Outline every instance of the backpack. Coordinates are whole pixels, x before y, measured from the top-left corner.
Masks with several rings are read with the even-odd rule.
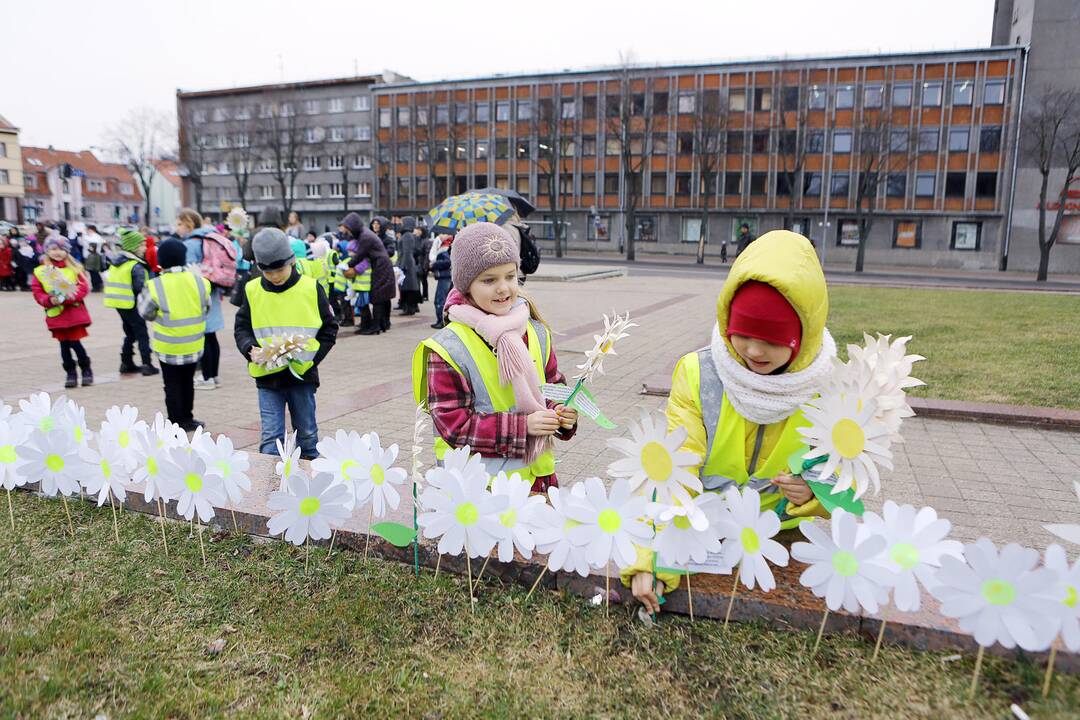
[[[521,239],[520,250],[520,268],[523,275],[529,275],[535,273],[538,268],[541,259],[538,247],[532,235],[528,225],[521,224],[516,226],[519,231]]]
[[[231,288],[235,283],[237,269],[236,264],[237,252],[232,241],[215,232],[209,232],[202,236],[203,259],[201,264],[203,276],[213,284],[223,288]]]

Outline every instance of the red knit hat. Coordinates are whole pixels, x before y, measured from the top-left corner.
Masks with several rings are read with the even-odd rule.
[[[798,314],[782,293],[769,284],[757,281],[749,281],[740,286],[734,295],[730,305],[726,336],[739,335],[759,339],[772,344],[791,347],[793,361],[798,354],[801,344],[802,325]]]

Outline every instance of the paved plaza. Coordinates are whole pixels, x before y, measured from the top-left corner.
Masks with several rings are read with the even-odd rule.
[[[905,423],[905,444],[894,448],[895,470],[884,474],[882,494],[866,498],[868,507],[877,510],[884,499],[931,505],[954,523],[956,538],[971,541],[984,534],[998,542],[1014,541],[1039,547],[1053,540],[1041,527],[1046,522],[1080,522],[1080,508],[1071,484],[1080,477],[1080,434],[1030,428],[915,418]],[[692,277],[620,277],[582,282],[529,282],[526,287],[553,328],[561,369],[570,376],[601,326],[601,313],[629,311],[638,324],[607,364],[608,375],[599,378],[592,389],[607,415],[623,427],[643,411],[662,411],[665,399],[640,395],[643,382],[670,373],[679,355],[706,344],[713,323],[714,303],[723,277],[698,274]],[[415,408],[411,398],[410,359],[417,342],[431,333],[431,303],[421,305],[423,315],[394,319],[391,333],[379,336],[357,336],[347,327],[319,371],[323,383],[317,395],[320,436],[342,429],[378,432],[383,441],[411,445]],[[58,347],[45,330],[41,312],[28,293],[2,293],[0,299],[5,341],[0,349],[0,398],[11,404],[35,391],[63,392]],[[103,307],[101,294],[94,294],[88,300],[94,322],[86,345],[93,360],[97,385],[68,391],[87,411],[89,426],[96,427],[111,404],[137,405],[145,419],[164,407],[160,377],[117,376],[121,327],[116,313]],[[196,393],[195,415],[213,432],[229,434],[237,445],[257,453],[258,421],[256,391],[230,335],[234,308],[226,304],[226,332],[222,334],[221,389]],[[602,473],[614,456],[605,441],[622,430],[607,432],[584,420],[578,435],[569,443],[559,443],[558,475],[563,485]]]

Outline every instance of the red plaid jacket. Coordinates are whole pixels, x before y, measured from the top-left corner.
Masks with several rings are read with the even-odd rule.
[[[527,414],[516,412],[480,413],[473,410],[474,396],[468,380],[436,353],[431,352],[427,361],[428,405],[435,429],[448,444],[457,449],[468,444],[472,451],[487,457],[524,458],[527,432]],[[565,378],[559,370],[553,346],[545,370],[546,383],[565,384]],[[532,488],[532,492],[546,492],[547,487],[558,487],[557,475],[537,477]],[[564,441],[574,437],[576,427],[569,430],[559,428],[554,437]],[[547,400],[548,409],[554,409],[557,404]]]

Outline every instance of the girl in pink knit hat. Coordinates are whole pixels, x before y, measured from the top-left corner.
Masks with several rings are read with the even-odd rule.
[[[453,287],[445,303],[446,327],[418,345],[413,363],[414,396],[431,413],[436,437],[436,457],[441,462],[448,449],[467,447],[481,455],[488,474],[516,473],[533,482],[534,493],[556,485],[552,439],[569,440],[577,428],[577,411],[544,399],[540,391],[543,383],[564,384],[565,380],[558,367],[550,331],[533,304],[519,292],[519,249],[514,238],[499,226],[484,222],[468,226],[454,238],[451,255]]]

